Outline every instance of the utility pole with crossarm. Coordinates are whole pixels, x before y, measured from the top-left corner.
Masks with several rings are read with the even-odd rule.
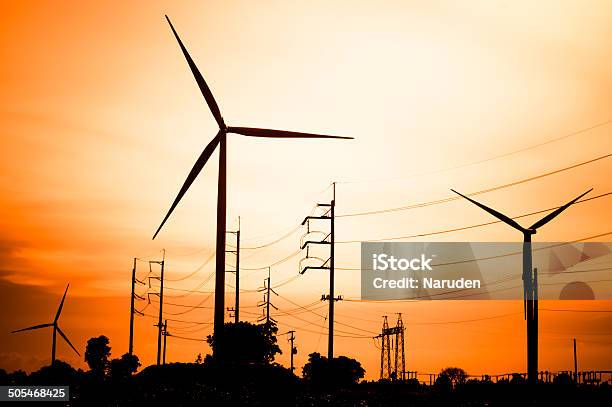
[[[307,266],[301,269],[300,273],[302,274],[310,269],[321,270],[329,270],[330,281],[329,286],[329,294],[322,294],[321,301],[329,301],[328,338],[328,360],[332,360],[334,356],[334,305],[336,301],[342,300],[342,296],[334,297],[335,283],[334,275],[335,269],[335,251],[335,183],[333,183],[333,197],[330,203],[320,203],[316,206],[322,208],[327,208],[321,216],[308,216],[303,220],[302,225],[307,225],[307,234],[310,233],[310,221],[322,220],[330,222],[330,232],[321,240],[307,240],[301,244],[301,249],[307,249],[307,259],[309,255],[310,246],[315,245],[329,245],[330,249],[330,257],[319,266]]]

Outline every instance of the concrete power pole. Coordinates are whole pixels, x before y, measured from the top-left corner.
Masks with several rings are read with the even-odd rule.
[[[158,329],[157,352],[156,364],[160,366],[161,359],[162,347],[163,311],[163,302],[164,280],[165,252],[164,248],[163,253],[162,261],[150,261],[149,264],[153,263],[161,265],[161,270],[159,280],[160,280],[159,305],[158,323],[156,325]]]
[[[130,355],[133,354],[134,323],[134,315],[137,314],[141,316],[145,316],[142,312],[137,310],[135,307],[135,300],[145,300],[145,298],[135,293],[135,287],[136,283],[140,284],[145,285],[145,282],[141,281],[136,278],[136,270],[137,258],[134,258],[132,273],[131,290],[131,302],[129,336],[129,341],[128,352]]]
[[[277,323],[270,315],[270,307],[271,307],[277,310],[279,309],[271,303],[271,294],[279,295],[271,288],[271,269],[272,268],[268,267],[268,276],[266,280],[264,280],[264,286],[257,291],[261,292],[265,292],[264,297],[264,301],[257,304],[260,307],[265,307],[264,311],[264,315],[258,319],[258,322],[265,320],[266,327],[269,327],[271,322]]]
[[[329,204],[325,204],[321,203],[317,204],[318,207],[329,208],[322,216],[308,216],[303,220],[302,225],[307,224],[309,234],[310,232],[310,222],[314,220],[326,220],[330,221],[330,232],[322,241],[317,241],[307,240],[302,244],[301,249],[307,248],[307,259],[309,254],[310,245],[330,245],[330,257],[320,266],[308,266],[303,268],[300,272],[302,274],[309,269],[329,270],[330,281],[329,284],[329,295],[322,294],[321,301],[329,301],[328,322],[328,360],[334,359],[334,305],[336,301],[342,300],[341,296],[335,297],[335,204],[335,181],[333,184],[333,198]]]
[[[163,333],[163,338],[164,336],[163,343],[163,360],[162,364],[165,365],[166,363],[166,357],[167,341],[167,337],[169,334],[167,328],[167,320],[164,320]]]
[[[135,294],[136,272],[136,266],[137,258],[133,258],[133,266],[131,284],[131,301],[130,320],[129,339],[129,343],[128,352],[131,356],[133,353],[133,338],[134,318],[134,314],[135,306],[134,308]]]
[[[295,335],[295,330],[291,330],[287,333],[289,333],[289,337],[288,339],[291,344],[290,359],[290,367],[292,374],[294,371],[294,355],[297,354],[297,349],[294,345]]]
[[[574,378],[576,382],[577,384],[578,382],[578,378],[577,359],[577,355],[576,338],[574,338],[573,341],[573,346],[574,366]]]
[[[236,259],[235,282],[235,323],[239,323],[239,309],[240,287],[240,228],[240,217],[238,217],[238,229],[236,233]]]
[[[229,270],[227,271],[235,273],[235,305],[233,309],[228,307],[227,310],[234,312],[234,322],[237,323],[239,322],[239,309],[240,287],[240,247],[240,217],[238,217],[238,231],[228,231],[227,234],[234,234],[236,237],[236,243],[235,250],[226,250],[227,253],[235,254],[235,270]]]

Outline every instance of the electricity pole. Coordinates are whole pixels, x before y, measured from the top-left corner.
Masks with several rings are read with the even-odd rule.
[[[239,323],[239,308],[240,286],[240,278],[239,274],[240,266],[240,217],[238,217],[238,229],[236,233],[236,259],[235,282],[235,323]]]
[[[135,283],[136,263],[137,259],[135,257],[133,260],[133,266],[131,284],[131,304],[130,319],[129,342],[128,353],[132,356],[133,350],[133,333],[134,317]]]
[[[334,340],[333,336],[334,330],[334,303],[342,299],[342,296],[335,297],[335,238],[335,182],[332,183],[333,189],[333,198],[329,204],[318,203],[317,207],[328,208],[322,216],[308,216],[303,220],[302,225],[307,224],[307,234],[310,234],[310,222],[313,220],[326,220],[330,221],[330,232],[322,241],[315,241],[307,240],[302,244],[301,249],[306,248],[307,252],[306,258],[309,258],[309,253],[310,245],[330,245],[330,257],[320,266],[308,266],[303,268],[300,272],[302,274],[309,269],[329,270],[330,279],[329,288],[329,294],[321,296],[321,301],[329,301],[328,321],[329,325],[328,330],[328,360],[332,360],[334,356]]]
[[[578,382],[578,378],[577,359],[577,355],[576,338],[574,338],[573,341],[573,346],[574,364],[574,377],[577,384]]]
[[[331,243],[330,248],[330,270],[329,297],[330,295],[329,304],[329,315],[328,356],[328,360],[331,362],[333,358],[334,352],[333,332],[334,322],[334,304],[336,300],[334,294],[335,282],[334,245],[334,230],[335,218],[334,214],[335,206],[335,183],[333,183],[333,198],[331,202],[330,213],[331,211],[330,230],[330,239]]]
[[[136,268],[137,258],[133,258],[133,263],[132,275],[131,284],[131,303],[130,318],[129,341],[128,354],[133,354],[134,314],[137,313],[142,316],[143,314],[135,309],[135,299],[144,300],[144,297],[139,296],[135,292],[135,283],[144,284],[144,282],[136,279]]]
[[[238,231],[228,231],[227,233],[236,235],[236,245],[235,250],[226,250],[227,253],[231,253],[235,254],[236,259],[235,266],[235,270],[228,270],[235,273],[235,306],[233,310],[234,313],[235,323],[239,323],[239,308],[240,286],[240,279],[239,275],[240,263],[240,217],[238,217]]]
[[[270,295],[273,293],[276,295],[279,295],[271,288],[270,275],[271,269],[272,268],[268,267],[268,276],[266,280],[264,280],[264,286],[258,290],[260,292],[265,291],[264,297],[264,301],[257,305],[261,307],[265,307],[265,315],[261,315],[263,316],[258,319],[258,322],[265,320],[266,327],[269,327],[271,321],[277,323],[270,315],[270,306],[277,310],[279,309],[271,303]]]
[[[297,348],[294,347],[295,333],[294,329],[289,331],[289,336],[288,340],[289,340],[291,344],[290,359],[290,369],[293,374],[294,371],[294,356],[297,352]]]
[[[159,309],[158,322],[156,325],[158,328],[158,334],[157,355],[156,364],[160,365],[161,354],[162,350],[162,331],[163,325],[162,321],[163,317],[163,299],[164,277],[165,255],[165,250],[164,248],[163,253],[162,261],[149,261],[149,264],[161,264],[161,270],[159,279],[160,281],[160,290],[159,295],[160,299],[159,304]]]
[[[164,338],[163,341],[163,360],[162,364],[165,365],[166,363],[166,359],[167,337],[169,334],[167,330],[167,320],[164,320],[163,333]]]

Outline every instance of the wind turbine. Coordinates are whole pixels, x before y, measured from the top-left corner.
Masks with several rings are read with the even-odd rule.
[[[592,188],[553,211],[527,228],[523,227],[513,219],[462,194],[452,189],[451,190],[497,218],[507,224],[523,233],[524,242],[523,245],[523,271],[522,275],[523,285],[525,318],[527,322],[527,366],[528,382],[533,383],[537,382],[538,366],[538,314],[537,281],[537,272],[534,273],[532,269],[532,246],[531,248],[532,235],[536,234],[538,228],[543,226],[552,220],[585,195],[592,191]]]
[[[68,290],[69,284],[68,284],[59,306],[56,314],[54,319],[52,323],[41,324],[13,331],[11,333],[26,331],[49,327],[53,327],[52,352],[51,360],[53,365],[55,361],[56,349],[56,334],[59,333],[60,335],[80,357],[80,354],[60,328],[58,322],[64,303],[66,295]]]
[[[244,127],[235,127],[227,126],[223,119],[219,108],[204,78],[197,67],[180,38],[167,15],[165,16],[203,96],[219,128],[216,135],[203,150],[187,177],[177,196],[153,237],[155,238],[179,202],[203,168],[218,145],[219,145],[219,162],[217,208],[215,301],[214,332],[218,344],[220,344],[223,331],[224,318],[225,252],[226,216],[226,158],[227,154],[226,137],[229,133],[252,137],[267,138],[316,138],[339,139],[352,139],[352,137],[343,137],[279,130]]]

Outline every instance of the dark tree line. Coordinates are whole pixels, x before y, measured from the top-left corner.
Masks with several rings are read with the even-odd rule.
[[[111,358],[111,347],[108,337],[100,336],[88,340],[84,357],[90,370],[75,369],[61,360],[28,375],[22,371],[8,373],[0,369],[0,385],[70,385],[71,405],[96,406],[138,406],[146,404],[160,405],[265,406],[387,406],[392,405],[433,406],[597,405],[612,406],[612,392],[609,386],[578,386],[567,376],[559,375],[554,383],[528,386],[520,375],[494,383],[487,376],[480,380],[470,379],[463,369],[452,366],[441,371],[433,386],[427,386],[414,379],[403,381],[362,381],[365,371],[357,360],[343,356],[329,360],[318,353],[311,353],[302,370],[302,378],[275,362],[275,356],[281,353],[276,337],[278,330],[274,324],[254,324],[241,322],[226,324],[223,345],[224,360],[218,360],[211,355],[197,355],[192,363],[171,363],[160,366],[149,366],[139,371],[140,365],[137,355],[125,354],[117,358]],[[205,339],[214,350],[220,345],[212,335]]]

